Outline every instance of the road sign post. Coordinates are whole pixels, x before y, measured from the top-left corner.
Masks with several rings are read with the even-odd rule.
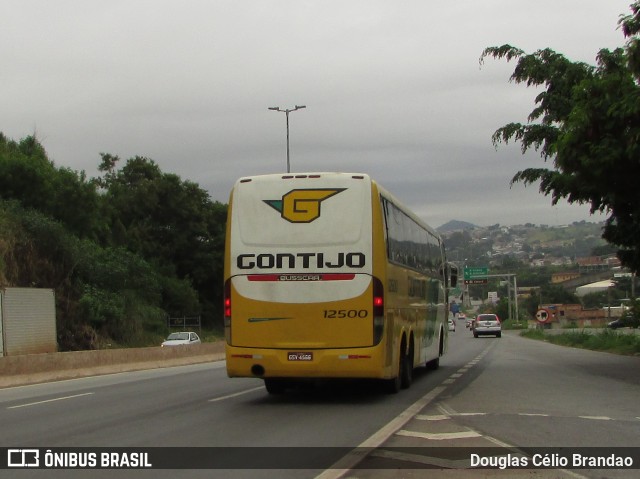
[[[496,274],[490,275],[488,267],[464,267],[464,285],[475,284],[487,284],[489,278],[505,278],[509,281],[508,286],[508,301],[509,319],[514,319],[515,321],[519,321],[519,314],[517,296],[518,298],[516,275],[514,274]],[[512,306],[515,306],[514,316],[512,314]],[[511,288],[511,278],[513,278],[513,288]],[[512,295],[513,297],[513,304],[512,301]]]

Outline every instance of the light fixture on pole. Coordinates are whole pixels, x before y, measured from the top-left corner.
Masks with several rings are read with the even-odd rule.
[[[269,107],[268,109],[273,111],[284,112],[286,115],[286,136],[287,158],[287,173],[290,173],[290,160],[289,137],[289,113],[297,110],[306,108],[306,105],[295,105],[295,107],[290,109],[280,109],[280,107]]]

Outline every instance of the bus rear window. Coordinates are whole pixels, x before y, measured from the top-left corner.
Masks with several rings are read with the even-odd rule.
[[[243,213],[234,218],[242,244],[249,246],[295,246],[303,244],[307,246],[320,245],[326,246],[355,244],[370,236],[371,209],[370,202],[370,187],[368,182],[351,180],[339,181],[330,181],[314,180],[312,188],[292,182],[253,182],[244,184],[236,190],[234,198],[234,210]]]

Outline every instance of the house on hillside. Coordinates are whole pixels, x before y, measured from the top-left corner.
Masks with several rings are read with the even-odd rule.
[[[582,274],[600,271],[604,271],[619,267],[621,266],[620,260],[614,255],[609,256],[596,256],[577,258],[576,261],[578,263],[579,271]]]
[[[538,286],[529,287],[527,286],[518,286],[517,293],[518,299],[523,299],[528,298],[535,295],[539,295],[540,293],[540,289],[542,289]]]

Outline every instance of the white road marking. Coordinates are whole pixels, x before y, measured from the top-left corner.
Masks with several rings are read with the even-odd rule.
[[[208,400],[208,402],[216,402],[236,397],[256,391],[264,388],[265,387],[261,386],[258,387],[242,391],[224,396],[219,397]]]
[[[441,386],[437,386],[402,412],[394,419],[360,444],[353,452],[346,455],[329,468],[319,475],[314,479],[336,479],[341,477],[351,470],[367,456],[366,452],[367,448],[376,448],[380,446],[397,431],[417,415],[420,411],[434,400],[447,387]]]
[[[479,433],[471,430],[458,432],[440,433],[429,433],[413,431],[403,430],[399,430],[396,434],[400,436],[413,437],[431,440],[443,440],[460,439],[469,438],[480,437],[483,436]]]
[[[518,449],[516,447],[512,445],[487,435],[486,434],[483,438],[501,447],[512,450]]]
[[[381,446],[387,440],[397,431],[412,419],[437,396],[446,389],[443,385],[436,387],[409,407],[394,419],[358,446],[360,448],[375,448]]]
[[[434,421],[449,420],[451,416],[445,415],[418,415],[414,417],[416,418],[414,419],[421,420],[430,421]]]
[[[394,419],[360,444],[353,452],[346,455],[339,460],[328,469],[318,475],[315,479],[337,479],[342,477],[366,458],[368,454],[364,452],[367,448],[374,449],[379,447],[411,420],[417,416],[419,412],[429,405],[434,399],[447,389],[446,385],[448,380],[444,381],[402,412]],[[490,348],[486,349],[473,360],[465,365],[462,370],[466,371],[479,362],[488,352]]]
[[[597,420],[608,421],[612,420],[612,418],[604,416],[578,416],[579,418],[586,419]]]
[[[7,407],[7,409],[14,409],[33,406],[47,403],[65,400],[80,397],[86,396],[95,394],[92,391],[87,393],[74,395],[62,397],[46,400],[29,403],[18,405]]]

